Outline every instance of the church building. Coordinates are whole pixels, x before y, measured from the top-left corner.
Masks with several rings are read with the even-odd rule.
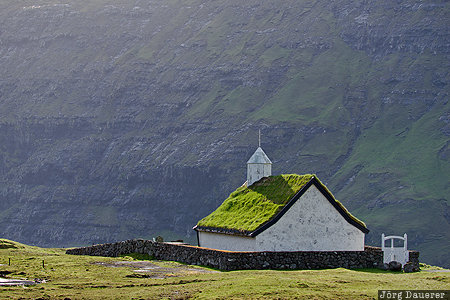
[[[324,184],[314,175],[287,174],[271,176],[272,162],[259,146],[247,163],[247,182],[236,190],[213,212],[198,222],[194,229],[197,233],[199,247],[233,251],[364,251],[364,237],[369,231],[364,223],[355,217],[338,201],[334,197]]]

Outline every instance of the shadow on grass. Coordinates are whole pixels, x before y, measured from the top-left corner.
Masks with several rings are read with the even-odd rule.
[[[216,271],[224,273],[229,272],[233,272],[229,270],[223,270],[213,267],[202,265],[198,265],[190,264],[182,262],[176,261],[165,261],[168,262],[174,262],[181,265],[187,266],[198,267],[206,269],[213,271]]]
[[[176,261],[162,260],[158,260],[154,258],[154,257],[147,254],[134,253],[130,253],[128,254],[123,254],[118,256],[118,257],[125,258],[130,257],[134,260],[147,261],[156,261],[169,262],[173,262],[182,265],[188,266],[199,267],[207,269],[214,271],[225,272],[229,272],[231,271],[222,270],[212,267],[201,265],[194,265],[182,262]]]
[[[147,254],[133,253],[128,253],[130,254],[125,254],[119,255],[119,257],[126,258],[126,257],[130,257],[135,260],[142,260],[149,261],[154,260],[154,257]]]
[[[369,273],[376,273],[393,274],[405,274],[401,271],[393,271],[378,269],[372,269],[366,268],[368,269],[350,269],[353,271]]]

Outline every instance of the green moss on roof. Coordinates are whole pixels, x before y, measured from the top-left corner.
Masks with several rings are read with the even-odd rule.
[[[198,222],[197,226],[200,227],[234,230],[246,233],[254,231],[277,215],[301,188],[305,186],[315,176],[310,174],[301,175],[293,174],[284,174],[281,175],[264,178],[248,187],[242,186],[235,191],[212,213]],[[349,213],[343,205],[335,199],[336,203],[348,214],[348,216],[361,225],[366,227],[364,223]],[[327,188],[318,180],[319,183],[329,192]]]
[[[274,217],[289,201],[297,192],[314,177],[310,174],[303,175],[291,174],[284,174],[286,175],[271,176],[260,180],[249,187],[240,187],[229,196],[216,211],[199,221],[197,225],[203,227],[208,227],[230,229],[241,231],[253,231]]]

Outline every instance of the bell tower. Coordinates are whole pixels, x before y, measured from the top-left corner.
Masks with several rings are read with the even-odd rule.
[[[271,171],[272,163],[261,147],[260,136],[260,130],[259,133],[259,146],[255,152],[247,162],[247,186],[251,185],[255,182],[261,179],[261,178],[271,176]]]

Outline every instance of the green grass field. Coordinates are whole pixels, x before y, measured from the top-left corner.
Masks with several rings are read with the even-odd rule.
[[[22,279],[40,279],[46,282],[26,287],[19,286],[0,287],[0,299],[62,299],[66,298],[75,299],[185,299],[189,298],[206,299],[350,299],[376,299],[378,289],[450,289],[450,273],[442,272],[396,273],[378,270],[355,270],[339,269],[286,271],[264,270],[223,272],[215,270],[173,262],[155,261],[138,261],[149,257],[132,255],[116,258],[65,255],[65,249],[47,249],[28,246],[6,240],[0,240],[0,277]],[[144,272],[141,268],[146,265],[150,267]],[[44,259],[45,268],[41,265]],[[11,265],[7,265],[10,257]]]

